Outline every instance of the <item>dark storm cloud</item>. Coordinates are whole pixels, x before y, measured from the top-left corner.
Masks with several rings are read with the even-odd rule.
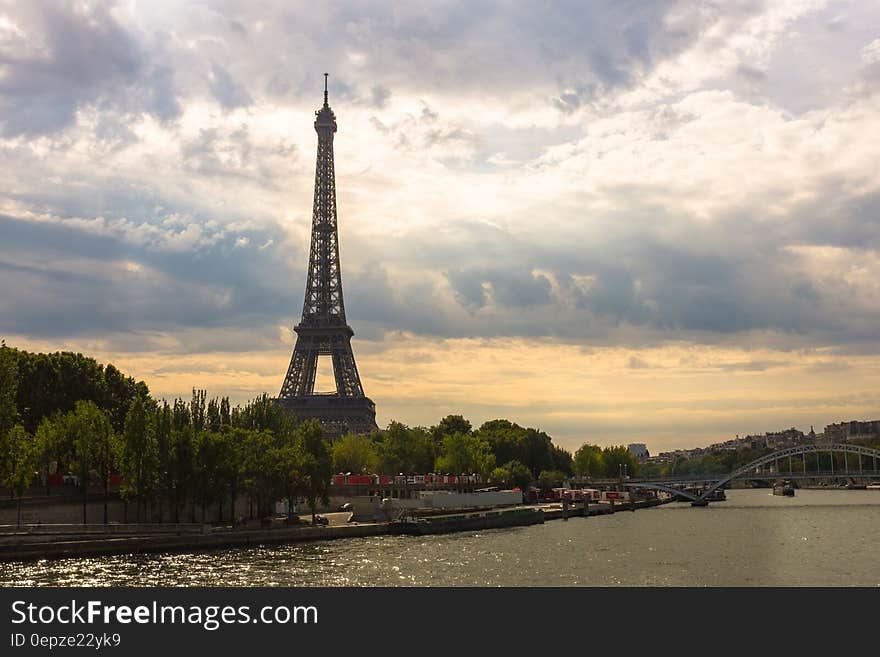
[[[4,237],[0,251],[0,271],[4,291],[0,298],[0,333],[25,333],[37,336],[56,336],[94,334],[117,331],[154,331],[206,327],[232,328],[282,322],[291,315],[296,303],[289,280],[303,276],[291,270],[282,250],[267,253],[254,246],[271,238],[284,239],[278,231],[251,231],[251,243],[243,247],[235,246],[237,235],[221,235],[181,252],[170,252],[151,244],[132,243],[123,236],[108,234],[104,235],[58,224],[24,222],[0,216],[0,229]]]
[[[395,282],[374,280],[370,315],[378,320],[387,314],[403,322],[396,327],[419,332],[432,325],[439,334],[449,329],[444,317],[455,311],[454,335],[554,335],[583,340],[602,338],[622,324],[644,328],[647,336],[691,335],[710,342],[743,332],[764,331],[807,336],[837,344],[869,340],[880,314],[862,290],[830,271],[817,280],[826,282],[820,287],[808,273],[809,259],[797,261],[788,248],[792,244],[825,246],[837,239],[849,249],[845,223],[860,224],[864,240],[874,239],[876,198],[868,195],[847,201],[844,226],[832,227],[834,223],[776,222],[771,229],[760,213],[750,217],[734,212],[686,240],[661,234],[683,217],[671,217],[646,230],[635,204],[630,222],[621,216],[609,220],[613,230],[596,229],[597,241],[528,243],[495,227],[474,222],[460,225],[453,235],[432,235],[430,242],[420,244],[413,234],[403,238],[413,256],[424,268],[428,257],[442,272],[454,292],[453,306],[436,306],[437,293],[406,298],[407,315],[395,314]],[[796,212],[808,217],[828,210],[821,196],[810,207],[799,203]],[[453,255],[461,267],[447,270],[443,266]],[[859,258],[858,250],[844,257]]]

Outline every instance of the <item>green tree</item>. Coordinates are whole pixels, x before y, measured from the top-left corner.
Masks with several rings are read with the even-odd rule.
[[[248,464],[246,457],[250,438],[250,432],[240,427],[230,426],[226,434],[228,438],[228,453],[226,466],[228,475],[231,512],[233,524],[237,524],[236,511],[236,505],[240,489],[247,482],[248,474],[246,468]]]
[[[541,470],[559,470],[570,474],[572,465],[570,452],[552,444],[552,439],[545,432],[531,428],[524,428],[507,420],[499,419],[484,423],[475,434],[488,440],[497,462],[506,463],[512,460],[517,460],[526,465],[535,478]]]
[[[625,446],[612,446],[603,448],[602,453],[602,460],[604,468],[604,473],[606,477],[618,477],[624,472],[630,476],[637,474],[638,465],[635,458]]]
[[[323,429],[319,421],[312,419],[304,422],[299,426],[297,432],[300,455],[302,460],[300,466],[300,488],[302,496],[306,499],[311,511],[313,524],[315,522],[317,501],[321,500],[324,504],[328,503],[328,498],[330,479],[333,472],[333,462],[329,443],[323,436]]]
[[[275,497],[278,486],[277,481],[277,470],[275,458],[276,442],[273,433],[267,430],[260,431],[252,430],[246,432],[242,445],[241,457],[242,461],[242,482],[250,497],[251,501],[256,503],[256,511],[258,516],[265,517],[271,514],[271,503]]]
[[[67,429],[74,437],[74,459],[82,490],[83,516],[83,524],[87,524],[87,494],[92,469],[96,470],[104,486],[104,522],[107,522],[108,478],[114,462],[112,427],[106,415],[91,401],[77,401],[73,412],[67,416]]]
[[[153,425],[155,429],[155,438],[157,457],[157,471],[156,478],[158,490],[160,522],[164,517],[164,502],[167,497],[171,501],[171,492],[174,488],[174,447],[172,439],[172,410],[169,404],[163,400],[161,406],[156,405],[153,411]]]
[[[52,463],[60,464],[60,453],[66,441],[64,422],[61,416],[56,414],[41,421],[34,436],[34,446],[37,465],[45,475],[46,483],[46,496],[51,493],[50,479]],[[57,475],[61,473],[56,469]]]
[[[194,480],[194,438],[192,425],[186,424],[177,429],[172,425],[171,438],[173,460],[171,464],[171,494],[176,522],[179,522],[181,507],[186,505],[188,499],[193,499],[190,515],[190,521],[195,523],[195,502],[192,495]]]
[[[569,475],[573,474],[573,456],[569,451],[559,446],[551,444],[550,447],[550,453],[554,469],[562,471]]]
[[[300,432],[283,434],[277,438],[277,443],[274,453],[274,459],[277,472],[277,478],[280,494],[288,499],[288,518],[292,518],[294,514],[295,503],[303,488],[307,460],[303,451],[305,447]]]
[[[441,419],[436,426],[431,427],[430,432],[436,442],[441,442],[443,437],[456,434],[456,433],[467,434],[471,433],[472,429],[472,424],[461,415],[449,415]]]
[[[126,376],[122,373],[112,364],[107,364],[103,371],[104,387],[104,397],[99,406],[107,413],[114,431],[117,435],[121,435],[123,431],[127,414],[134,399],[138,397],[145,399],[148,395],[148,388],[144,382],[137,382],[131,377]]]
[[[36,461],[33,441],[22,425],[16,425],[6,433],[4,439],[0,441],[0,454],[4,455],[2,472],[0,472],[3,484],[17,498],[17,524],[21,526],[21,498],[27,491],[33,479]]]
[[[124,500],[134,500],[136,505],[137,520],[141,521],[141,509],[146,507],[146,503],[153,494],[159,480],[159,450],[157,441],[156,420],[157,414],[154,405],[141,397],[136,397],[131,401],[125,420],[119,448],[120,452],[120,466],[122,478],[120,493]]]
[[[0,439],[1,441],[16,423],[18,418],[17,402],[18,384],[18,362],[15,352],[7,346],[4,342],[0,342]]]
[[[297,419],[295,414],[265,394],[247,403],[243,408],[237,407],[231,411],[231,424],[237,427],[259,431],[268,430],[277,436],[287,431],[295,431],[297,424]]]
[[[563,485],[565,478],[565,473],[558,471],[542,471],[537,478],[537,486],[545,493],[553,488],[557,488]]]
[[[338,472],[367,473],[375,472],[379,462],[379,455],[375,444],[369,436],[350,433],[333,442],[331,449],[333,458],[334,470]]]
[[[492,481],[500,483],[511,488],[516,487],[523,491],[527,491],[532,479],[531,473],[527,467],[518,461],[514,460],[494,469],[491,476]]]
[[[410,428],[401,423],[392,421],[386,430],[374,432],[373,437],[377,444],[377,449],[379,456],[379,466],[381,471],[388,474],[405,473],[428,473],[434,465],[433,442],[426,429],[418,427]]]
[[[602,458],[602,448],[596,445],[584,444],[575,452],[573,462],[573,473],[578,476],[585,477],[602,476],[604,473],[604,466]]]
[[[495,456],[492,452],[488,441],[484,438],[468,434],[456,433],[444,437],[442,441],[441,453],[436,462],[436,471],[460,474],[466,474],[477,473],[489,475],[495,467]]]
[[[217,467],[216,482],[217,488],[216,497],[218,505],[218,519],[222,522],[225,501],[231,498],[233,519],[234,522],[235,502],[240,468],[238,447],[236,443],[232,428],[229,424],[225,424],[221,422],[221,430],[215,433],[217,444]]]
[[[224,460],[226,456],[226,443],[224,435],[219,432],[211,431],[202,431],[195,435],[194,445],[193,490],[194,501],[201,505],[202,522],[206,522],[207,507],[216,502],[220,502],[225,496],[227,491],[226,470]]]

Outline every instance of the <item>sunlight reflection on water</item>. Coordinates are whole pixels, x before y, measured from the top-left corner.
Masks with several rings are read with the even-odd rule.
[[[646,586],[783,585],[880,585],[880,571],[876,564],[876,547],[880,542],[880,491],[799,491],[794,499],[772,496],[765,490],[729,491],[729,500],[700,510],[681,503],[643,511],[587,519],[575,518],[536,526],[425,537],[383,536],[283,546],[221,550],[199,554],[130,555],[0,564],[0,585],[41,586],[257,586],[500,586],[631,585]]]

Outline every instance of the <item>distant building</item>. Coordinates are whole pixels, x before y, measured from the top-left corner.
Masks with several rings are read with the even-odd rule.
[[[650,456],[649,452],[645,444],[641,443],[628,444],[628,450],[635,458],[637,462],[641,463],[646,461]]]
[[[880,420],[873,420],[871,421],[852,421],[826,425],[824,432],[824,439],[828,442],[846,442],[853,439],[874,438],[880,436]]]
[[[780,448],[805,442],[805,434],[793,427],[792,428],[776,432],[769,432],[765,434],[765,447]]]

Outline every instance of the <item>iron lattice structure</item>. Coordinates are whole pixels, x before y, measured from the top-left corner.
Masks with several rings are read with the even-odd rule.
[[[336,437],[348,432],[367,433],[377,428],[374,403],[364,394],[351,345],[353,331],[346,321],[339,254],[333,141],[337,126],[335,115],[328,103],[327,78],[325,73],[324,105],[316,113],[315,127],[318,140],[310,254],[302,319],[295,328],[297,339],[286,376],[278,400],[303,419],[318,418],[329,436]],[[329,393],[315,393],[315,380],[320,356],[331,356],[337,391]]]

